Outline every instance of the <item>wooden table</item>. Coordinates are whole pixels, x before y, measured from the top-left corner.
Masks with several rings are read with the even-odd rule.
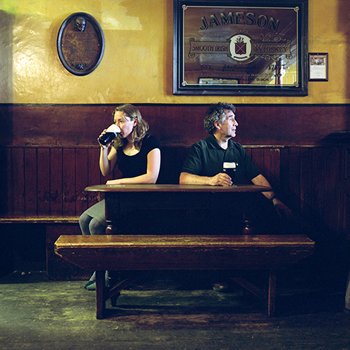
[[[87,270],[96,271],[96,292],[97,318],[105,318],[105,301],[110,298],[114,307],[120,291],[133,281],[131,277],[110,289],[105,288],[104,282],[105,270],[137,271],[154,270],[264,270],[269,272],[268,315],[273,315],[275,310],[276,271],[290,266],[312,254],[314,247],[314,242],[304,235],[252,235],[250,223],[248,219],[251,201],[257,193],[272,191],[269,187],[250,185],[245,185],[228,187],[189,185],[99,185],[87,187],[86,191],[97,191],[104,194],[106,202],[105,209],[108,226],[106,230],[107,235],[99,236],[62,236],[55,242],[55,253]],[[144,234],[142,226],[137,235],[123,234],[122,220],[126,211],[131,210],[134,224],[137,220],[139,207],[148,210],[155,210],[160,216],[162,207],[172,211],[178,208],[194,208],[211,210],[209,220],[215,222],[215,230],[204,236],[196,231],[194,235],[183,233],[180,228],[176,235],[170,234],[166,227],[161,227],[156,235]],[[242,232],[220,232],[221,224],[230,214],[231,209],[244,217],[245,223]],[[238,283],[259,297],[264,297],[264,293],[244,279],[233,279]],[[186,220],[190,221],[194,219],[190,215]],[[221,220],[215,221],[218,216]]]
[[[242,185],[226,187],[218,186],[190,185],[171,185],[142,184],[138,185],[101,185],[89,186],[85,190],[91,192],[100,192],[104,194],[106,203],[106,219],[108,226],[106,232],[108,234],[117,234],[128,233],[122,231],[122,227],[119,224],[122,218],[123,213],[132,210],[134,205],[138,210],[143,209],[148,211],[155,210],[160,216],[164,209],[169,211],[189,209],[191,211],[196,209],[198,214],[203,210],[209,211],[211,216],[217,215],[221,211],[223,218],[230,211],[238,216],[244,222],[243,229],[243,234],[251,234],[253,225],[251,218],[250,211],[252,207],[250,203],[254,202],[254,198],[258,193],[272,191],[270,187],[251,185]],[[132,219],[137,221],[138,215],[136,211]],[[200,234],[203,232],[190,232]],[[225,232],[225,234],[229,234],[233,232]],[[137,232],[138,234],[147,232]],[[160,232],[166,234],[170,232]]]

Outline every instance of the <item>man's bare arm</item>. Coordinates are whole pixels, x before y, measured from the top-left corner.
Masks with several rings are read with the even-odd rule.
[[[220,173],[212,177],[202,176],[191,174],[186,172],[182,172],[180,175],[179,183],[182,184],[204,185],[217,186],[230,186],[232,185],[232,181],[230,177],[226,174],[224,173]]]

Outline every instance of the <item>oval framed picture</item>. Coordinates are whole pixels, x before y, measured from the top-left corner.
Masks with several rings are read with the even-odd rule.
[[[71,15],[63,22],[59,30],[57,41],[57,48],[59,57],[62,64],[70,73],[81,76],[86,75],[94,71],[102,60],[105,44],[102,30],[95,18],[88,14],[83,12],[78,12]]]

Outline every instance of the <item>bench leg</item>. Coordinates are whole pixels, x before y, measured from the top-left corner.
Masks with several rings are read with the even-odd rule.
[[[101,319],[105,318],[106,310],[106,302],[110,297],[112,306],[116,308],[116,301],[120,294],[120,291],[132,283],[138,280],[140,277],[137,276],[128,278],[122,281],[115,286],[110,289],[105,285],[105,270],[101,271],[96,271],[96,318]]]
[[[269,317],[273,316],[275,312],[276,300],[276,272],[274,271],[270,271],[269,276],[269,280],[268,299],[268,315]]]
[[[257,287],[243,278],[239,277],[231,277],[231,279],[242,287],[244,288],[259,298],[262,299],[266,298],[266,295]]]
[[[106,307],[105,305],[106,299],[105,294],[106,296],[105,277],[105,271],[103,270],[101,271],[96,271],[96,318],[99,319],[103,319],[105,315],[105,311]]]
[[[125,279],[121,281],[115,285],[109,290],[108,295],[111,300],[111,305],[114,307],[116,307],[117,298],[120,296],[120,292],[131,284],[135,282],[141,278],[138,276],[134,276],[136,277],[130,277]]]

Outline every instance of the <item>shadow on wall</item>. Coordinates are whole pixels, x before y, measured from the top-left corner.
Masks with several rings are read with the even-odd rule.
[[[12,49],[13,35],[12,33],[13,29],[14,17],[13,15],[2,10],[0,10],[0,69],[0,104],[8,104],[13,103],[13,68]],[[13,131],[12,128],[12,114],[8,105],[0,106],[0,121],[1,125],[0,132],[0,145],[5,145],[9,143],[12,138]],[[7,189],[5,185],[8,182],[6,178],[7,174],[6,169],[0,172],[0,194],[1,198],[7,198]],[[7,156],[5,148],[0,148],[0,164],[7,164]],[[6,210],[7,201],[3,201],[0,205],[0,212]]]
[[[14,16],[4,11],[0,10],[0,38],[1,36],[0,46],[0,103],[13,103],[13,96],[12,57],[12,31],[14,19]]]
[[[349,44],[350,38],[350,28],[348,24],[349,24],[350,18],[350,5],[348,0],[338,0],[338,29],[340,32],[344,32],[346,39],[346,45],[347,49],[346,56],[346,67],[348,67],[350,63],[350,48]],[[346,94],[346,98],[350,99],[350,80],[348,79],[347,78]],[[350,119],[348,119],[348,122],[347,129],[350,129]],[[338,59],[335,56],[334,59]]]

